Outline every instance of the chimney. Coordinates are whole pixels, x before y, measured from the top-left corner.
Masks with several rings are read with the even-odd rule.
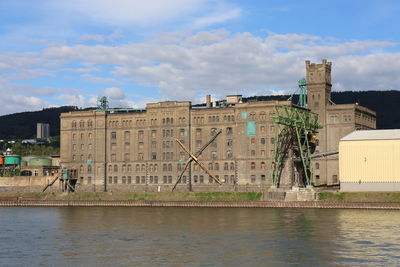
[[[212,95],[206,95],[206,108],[211,108],[212,107],[211,96]]]

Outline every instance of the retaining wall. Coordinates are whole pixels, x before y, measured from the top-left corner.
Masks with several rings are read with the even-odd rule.
[[[314,208],[337,209],[383,209],[400,210],[400,203],[386,203],[354,202],[334,202],[312,201],[295,201],[291,202],[279,201],[124,201],[102,200],[91,201],[69,200],[25,200],[22,198],[14,198],[16,199],[0,200],[0,206],[11,206],[34,207],[198,207],[221,208]]]

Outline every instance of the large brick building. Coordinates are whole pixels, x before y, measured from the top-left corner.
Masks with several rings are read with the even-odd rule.
[[[214,107],[208,98],[206,106],[194,106],[189,102],[171,101],[147,104],[146,108],[142,110],[131,109],[100,111],[78,111],[61,114],[61,156],[62,168],[77,169],[80,187],[87,190],[170,190],[176,181],[188,156],[174,139],[180,140],[189,150],[195,152],[211,139],[219,130],[223,131],[204,151],[200,158],[205,165],[223,184],[218,186],[213,179],[196,164],[192,164],[185,173],[177,190],[187,190],[190,186],[194,191],[221,190],[260,190],[269,188],[271,184],[270,171],[272,150],[274,146],[275,129],[270,117],[276,105],[292,105],[291,101],[258,101],[242,103],[241,96],[228,96],[226,100]],[[322,64],[312,64],[306,61],[309,108],[320,116],[323,128],[318,135],[319,141],[318,152],[337,150],[339,138],[358,128],[366,129],[375,127],[375,113],[356,104],[342,105],[332,105],[330,101],[331,82],[330,77],[331,63],[323,60]],[[334,184],[338,182],[338,163],[337,156],[315,159],[314,166],[315,174],[313,180],[315,185]]]

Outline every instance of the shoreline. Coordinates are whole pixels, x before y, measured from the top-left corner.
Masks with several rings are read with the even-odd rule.
[[[141,200],[28,200],[21,198],[11,200],[4,200],[0,201],[0,207],[194,207],[217,208],[302,208],[333,209],[368,209],[391,210],[400,210],[400,203],[388,202],[341,202],[319,201],[163,201]]]

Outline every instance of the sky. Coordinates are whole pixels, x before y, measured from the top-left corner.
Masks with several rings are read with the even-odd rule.
[[[298,80],[305,76],[305,59],[318,64],[324,58],[332,62],[332,75],[333,91],[400,90],[400,1],[391,0],[317,0],[267,0],[263,1],[245,0],[69,0],[0,0],[0,115],[64,105],[83,107],[95,106],[98,96],[108,96],[111,107],[145,107],[146,103],[170,100],[203,102],[205,94],[211,94],[214,100],[222,99],[229,94],[240,94],[244,96],[290,94],[296,90]]]

